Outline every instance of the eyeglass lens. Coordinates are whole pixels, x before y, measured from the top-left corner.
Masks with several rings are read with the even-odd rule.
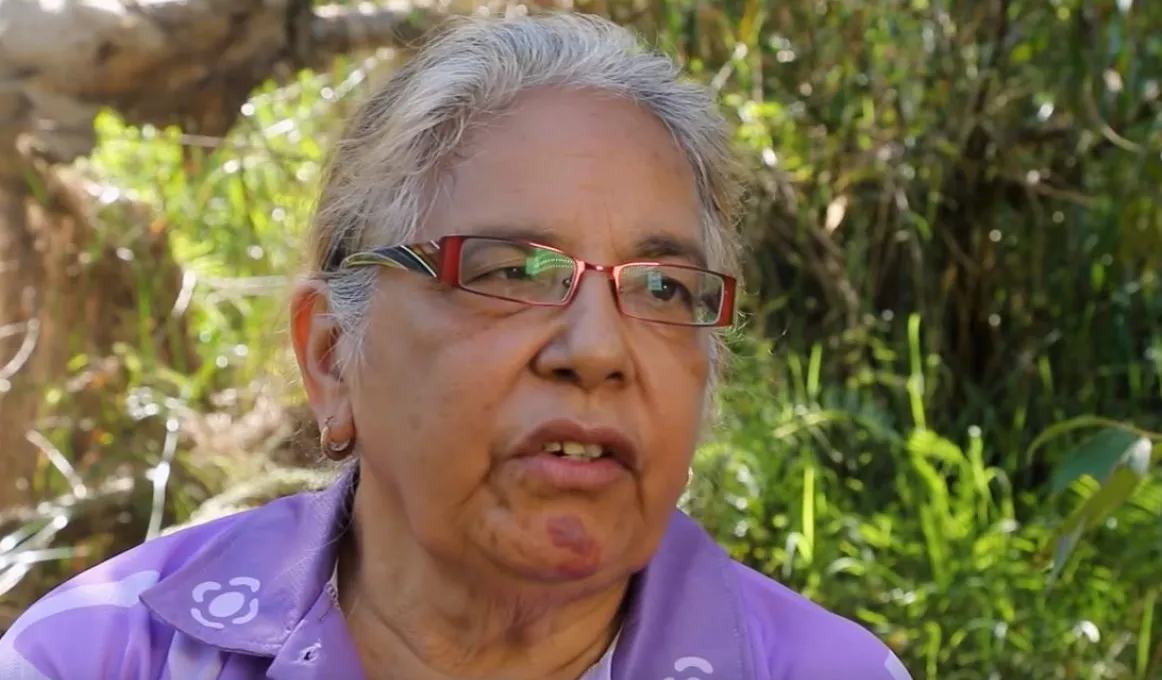
[[[480,237],[465,239],[462,244],[459,265],[459,285],[466,290],[494,297],[537,304],[557,304],[563,302],[568,295],[579,267],[576,260],[560,252],[526,243]],[[712,325],[719,316],[725,292],[725,283],[722,277],[712,272],[670,264],[631,264],[620,269],[617,285],[619,303],[624,313],[639,318],[677,324]]]

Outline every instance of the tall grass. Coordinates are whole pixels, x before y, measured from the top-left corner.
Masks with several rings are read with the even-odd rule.
[[[694,481],[684,502],[734,556],[869,626],[887,640],[919,677],[954,680],[1015,677],[1045,679],[1151,678],[1151,656],[1162,637],[1154,624],[1160,587],[1156,575],[1162,536],[1158,484],[1154,481],[1138,492],[1138,501],[1089,542],[1083,542],[1053,582],[1045,555],[1064,508],[1048,504],[1022,518],[1009,473],[990,463],[983,430],[975,425],[955,433],[938,433],[926,427],[925,366],[919,346],[912,345],[912,372],[881,380],[874,386],[828,384],[819,377],[827,354],[819,348],[778,347],[757,339],[741,342],[733,377],[722,396],[725,418],[717,438],[699,453]],[[910,405],[903,413],[893,411],[879,391],[885,385]],[[1095,484],[1088,480],[1078,483],[1078,495],[1091,493]],[[917,338],[916,317],[903,321]]]

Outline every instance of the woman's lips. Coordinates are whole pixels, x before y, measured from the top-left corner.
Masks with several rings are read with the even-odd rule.
[[[612,462],[628,471],[635,471],[639,469],[640,458],[638,450],[632,438],[616,427],[596,425],[569,418],[558,418],[543,422],[521,439],[514,451],[514,457],[535,457],[543,454],[552,456],[552,452],[545,451],[546,445],[557,445],[570,442],[586,445],[599,445],[605,454],[597,461],[586,461],[586,465],[603,461]]]
[[[534,480],[546,486],[563,491],[598,491],[618,483],[630,474],[629,470],[619,461],[607,456],[592,460],[576,460],[543,452],[513,458],[507,463],[517,468],[524,477]]]

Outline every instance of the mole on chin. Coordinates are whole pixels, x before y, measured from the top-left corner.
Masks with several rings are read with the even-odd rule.
[[[600,550],[598,542],[589,534],[581,520],[573,516],[560,516],[548,519],[545,524],[548,535],[553,545],[572,554],[577,564],[590,564],[598,561]]]

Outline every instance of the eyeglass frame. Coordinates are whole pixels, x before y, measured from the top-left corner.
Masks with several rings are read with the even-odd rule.
[[[737,278],[702,267],[651,260],[633,261],[615,265],[602,265],[591,263],[569,254],[558,248],[533,241],[476,234],[470,235],[456,234],[425,242],[382,247],[358,252],[339,258],[334,270],[371,266],[387,266],[431,277],[443,284],[475,295],[537,307],[567,307],[575,297],[585,273],[591,271],[605,275],[610,282],[616,307],[623,316],[651,323],[692,328],[722,328],[734,325]],[[505,242],[538,248],[559,254],[574,263],[574,272],[569,289],[559,302],[532,301],[487,293],[465,287],[460,280],[460,263],[463,243],[471,238]],[[621,273],[628,267],[663,266],[710,274],[722,279],[723,289],[717,317],[712,323],[684,323],[639,316],[628,312],[622,306],[619,286]]]

